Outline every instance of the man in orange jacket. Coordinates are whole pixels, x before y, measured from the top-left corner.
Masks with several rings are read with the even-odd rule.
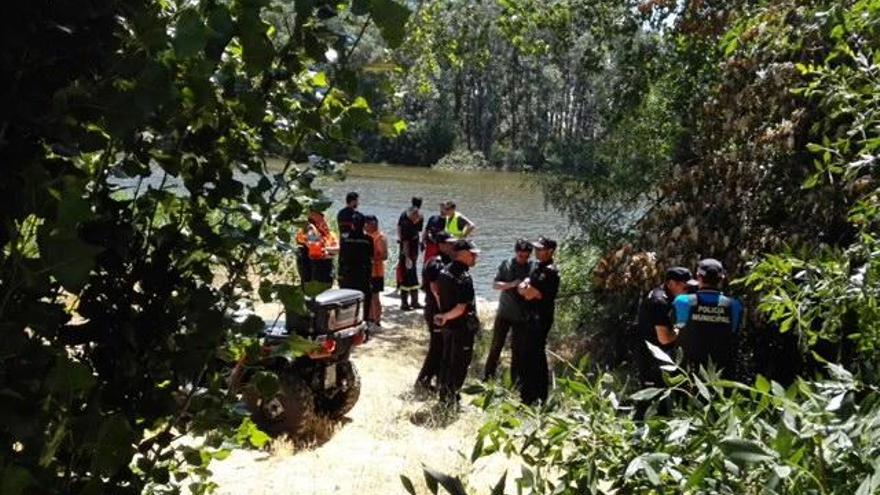
[[[308,224],[296,233],[296,243],[298,247],[298,264],[299,272],[302,283],[315,281],[332,285],[333,281],[333,257],[338,253],[339,247],[338,240],[329,227],[323,214],[315,209],[309,211],[308,218]]]

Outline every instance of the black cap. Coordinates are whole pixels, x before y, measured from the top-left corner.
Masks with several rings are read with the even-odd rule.
[[[525,239],[518,239],[515,243],[515,251],[519,252],[522,251],[527,251],[531,252],[533,248],[532,243]]]
[[[447,243],[445,242],[452,243],[458,241],[458,239],[454,237],[448,232],[444,230],[434,234],[434,238],[437,243]]]
[[[712,277],[720,277],[725,275],[725,271],[721,262],[716,259],[711,258],[707,258],[699,261],[697,274],[701,276]]]
[[[556,249],[558,243],[554,240],[544,236],[540,236],[536,241],[532,242],[532,246],[533,246],[537,249]]]
[[[472,241],[464,239],[459,240],[455,241],[452,248],[453,252],[468,251],[475,253],[479,253],[480,251]]]
[[[456,208],[456,203],[451,200],[447,200],[440,203],[440,207],[444,209],[452,208]]]
[[[667,281],[672,280],[682,282],[687,282],[693,279],[692,272],[688,269],[684,267],[679,266],[675,266],[667,269],[665,273],[665,280]]]

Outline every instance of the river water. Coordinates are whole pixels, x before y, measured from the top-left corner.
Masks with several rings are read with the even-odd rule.
[[[491,288],[493,278],[500,262],[513,254],[513,242],[520,237],[532,239],[544,235],[560,239],[565,235],[567,223],[561,214],[545,205],[541,191],[528,182],[528,175],[516,173],[488,171],[478,172],[450,172],[418,167],[404,167],[367,164],[355,164],[348,167],[346,179],[340,182],[323,179],[320,186],[334,203],[328,213],[328,220],[344,205],[345,193],[356,190],[360,196],[360,212],[378,216],[380,227],[388,236],[391,252],[386,272],[392,277],[397,257],[396,236],[396,223],[402,211],[409,206],[411,196],[421,196],[424,202],[422,210],[426,219],[431,215],[439,213],[439,202],[450,199],[456,202],[458,211],[475,223],[476,231],[472,238],[482,251],[472,272],[477,295],[493,300],[497,298]]]

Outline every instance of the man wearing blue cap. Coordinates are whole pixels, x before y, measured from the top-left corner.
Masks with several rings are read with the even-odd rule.
[[[699,262],[697,273],[699,289],[696,293],[677,296],[673,303],[675,314],[675,327],[678,334],[677,342],[683,352],[685,364],[693,368],[707,365],[711,360],[728,378],[733,375],[735,363],[735,337],[742,321],[743,311],[741,303],[737,300],[723,294],[720,289],[726,275],[723,265],[716,259],[708,258]]]

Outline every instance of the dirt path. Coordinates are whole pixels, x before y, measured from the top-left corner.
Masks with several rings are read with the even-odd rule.
[[[461,413],[449,424],[436,424],[435,401],[416,399],[412,393],[412,386],[424,356],[427,338],[420,312],[403,313],[398,310],[399,300],[383,296],[383,305],[386,309],[384,328],[367,344],[356,350],[352,358],[361,373],[362,389],[360,400],[348,416],[348,421],[338,424],[332,437],[323,444],[297,452],[276,444],[273,452],[237,450],[226,460],[212,465],[219,494],[390,494],[405,493],[399,475],[405,474],[422,486],[421,463],[444,472],[459,473],[470,469],[466,460],[473,446],[476,432],[485,419],[483,412],[465,404]],[[489,459],[480,462],[469,474],[466,481],[480,493],[488,492],[487,488],[500,477],[506,466],[503,459]]]

